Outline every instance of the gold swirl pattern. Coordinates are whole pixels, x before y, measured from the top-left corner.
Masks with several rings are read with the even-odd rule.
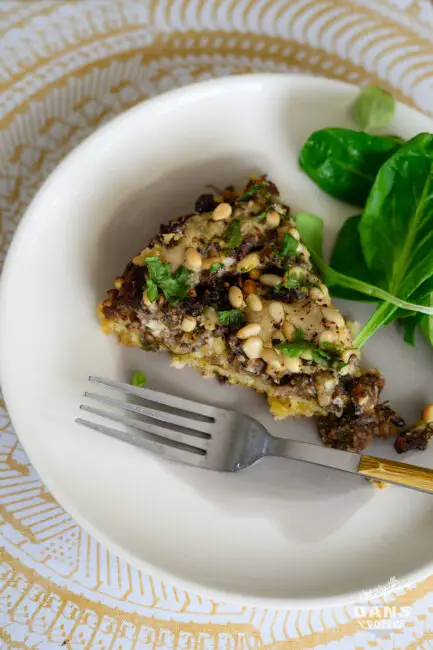
[[[332,77],[360,84],[370,81],[388,87],[397,97],[433,113],[433,10],[428,0],[147,0],[77,0],[73,1],[35,0],[0,3],[0,37],[1,41],[0,88],[3,97],[0,112],[0,252],[3,259],[19,219],[38,187],[66,153],[100,124],[139,101],[173,87],[211,77],[236,73],[296,71]],[[76,525],[46,490],[25,455],[13,431],[4,404],[0,402],[0,640],[6,648],[39,648],[166,649],[222,650],[344,648],[427,648],[432,639],[433,601],[433,578],[389,596],[390,605],[412,607],[412,612],[403,629],[373,633],[366,630],[364,619],[353,606],[304,611],[282,611],[215,602],[140,572],[105,549]]]

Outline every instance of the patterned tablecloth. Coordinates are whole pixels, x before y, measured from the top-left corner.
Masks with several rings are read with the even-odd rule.
[[[69,150],[101,124],[137,102],[174,87],[207,78],[235,73],[300,71],[363,84],[370,81],[388,88],[400,99],[433,114],[433,8],[428,0],[89,0],[71,2],[36,0],[25,2],[0,1],[0,225],[0,250],[2,260],[18,221],[39,185]],[[261,609],[210,600],[136,570],[105,549],[77,525],[47,491],[23,453],[4,408],[0,412],[0,648],[71,648],[134,649],[249,650],[256,648],[324,649],[433,648],[433,577],[407,590],[393,588],[388,605],[406,609],[405,624],[387,630],[387,613],[380,598],[375,610],[356,607],[341,607],[309,611]]]

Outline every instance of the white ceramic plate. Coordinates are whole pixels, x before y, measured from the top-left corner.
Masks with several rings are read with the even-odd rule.
[[[133,370],[145,370],[151,387],[248,412],[262,421],[272,433],[317,442],[313,424],[308,420],[274,423],[268,415],[265,399],[247,390],[221,386],[214,380],[204,380],[192,370],[173,370],[168,357],[119,347],[115,339],[101,335],[94,308],[131,256],[156,232],[159,223],[189,211],[206,184],[242,183],[250,173],[267,171],[293,209],[315,212],[325,217],[330,240],[344,217],[355,212],[323,195],[297,167],[297,154],[310,131],[325,126],[348,126],[346,110],[358,91],[353,87],[328,80],[286,75],[263,75],[217,80],[172,92],[131,109],[89,138],[59,166],[32,202],[11,247],[3,276],[0,349],[1,371],[6,402],[20,439],[34,466],[60,503],[96,538],[142,568],[180,582],[191,589],[268,606],[309,606],[356,601],[359,591],[387,582],[393,576],[410,581],[433,570],[433,497],[393,487],[377,492],[365,480],[281,459],[270,459],[238,475],[215,474],[176,465],[73,424],[89,374],[128,380]],[[400,334],[392,327],[377,334],[365,349],[365,362],[377,365],[388,379],[386,394],[409,421],[416,418],[420,407],[431,400],[433,352],[421,340],[414,351],[403,343]],[[400,104],[390,131],[408,137],[433,127],[431,120]],[[365,320],[370,308],[342,302],[345,314]],[[425,453],[405,456],[407,460],[433,467],[433,447]],[[373,445],[374,453],[395,456],[390,443]]]

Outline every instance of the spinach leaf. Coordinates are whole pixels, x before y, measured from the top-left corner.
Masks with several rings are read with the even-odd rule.
[[[239,325],[243,323],[244,319],[244,315],[240,309],[230,309],[232,310],[219,311],[218,314],[219,320],[223,325],[228,326]]]
[[[353,216],[345,221],[337,236],[331,257],[330,264],[332,268],[341,273],[352,276],[367,283],[374,284],[369,271],[365,262],[360,240],[359,227],[361,216]],[[333,287],[333,296],[356,301],[377,301],[372,296],[368,296],[358,291],[338,286]]]
[[[418,313],[411,316],[404,318],[400,318],[400,324],[403,329],[405,342],[412,346],[416,345],[415,344],[415,338],[416,330],[423,318],[429,319],[430,317]]]
[[[191,276],[188,270],[184,266],[180,266],[173,275],[170,264],[166,262],[162,262],[158,257],[148,257],[145,259],[151,282],[151,291],[154,292],[154,286],[160,289],[170,303],[184,299],[191,287]]]
[[[433,274],[433,134],[420,134],[403,146],[379,171],[363,213],[359,228],[364,256],[368,267],[385,289],[405,299],[426,280]]]
[[[316,215],[309,213],[296,213],[295,218],[298,231],[303,242],[307,247],[311,253],[313,253],[319,258],[323,258],[323,231],[324,225],[322,219]]]
[[[329,128],[314,132],[306,141],[300,153],[299,160],[300,166],[321,189],[336,198],[355,205],[364,206],[364,205],[380,167],[399,149],[400,145],[394,138],[385,136],[377,136],[353,130],[341,128]]]
[[[228,242],[230,248],[235,248],[239,247],[242,242],[242,237],[240,223],[239,219],[233,219],[229,224],[223,234],[223,238]]]
[[[423,315],[420,321],[421,330],[428,342],[433,346],[433,317],[431,316]],[[432,294],[429,302],[430,306],[433,306],[433,294]]]
[[[368,85],[362,89],[351,110],[351,115],[358,127],[364,131],[369,132],[387,127],[393,118],[395,110],[395,101],[391,94],[384,90],[374,85]]]
[[[433,134],[420,134],[403,146],[381,169],[378,174],[365,208],[359,227],[363,252],[368,267],[380,286],[402,299],[415,296],[427,286],[433,278]],[[395,306],[384,303],[375,312],[358,335],[356,343],[361,345],[386,321],[395,316]]]
[[[403,300],[378,287],[359,279],[345,275],[333,269],[324,261],[322,252],[323,230],[323,221],[320,217],[307,213],[298,213],[295,218],[298,230],[302,240],[309,250],[313,261],[320,273],[324,282],[329,288],[340,287],[360,292],[375,299],[383,301],[385,305],[391,303],[392,310],[388,313],[379,313],[377,317],[380,321],[380,327],[400,308],[406,310],[420,312],[427,314],[433,314],[433,308]]]

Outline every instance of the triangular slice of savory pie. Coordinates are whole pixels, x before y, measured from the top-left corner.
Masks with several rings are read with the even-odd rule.
[[[280,201],[277,187],[265,177],[250,181],[242,193],[228,187],[217,200],[211,195],[203,195],[197,200],[194,214],[176,219],[161,227],[160,234],[131,261],[99,307],[104,332],[117,332],[120,342],[149,350],[170,351],[175,366],[191,365],[206,376],[218,376],[232,384],[247,386],[267,395],[272,414],[277,418],[292,415],[315,415],[341,417],[351,400],[351,388],[359,373],[358,351],[353,348],[351,334],[341,314],[332,303],[329,293],[311,264],[309,252],[301,241],[289,208]],[[341,446],[327,439],[329,431],[321,434],[326,444]]]

